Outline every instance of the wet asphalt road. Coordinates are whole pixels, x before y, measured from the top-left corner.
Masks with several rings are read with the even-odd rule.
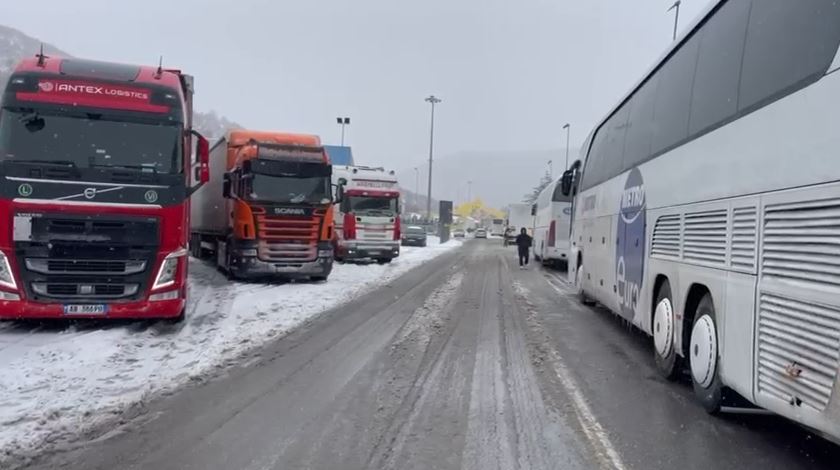
[[[228,371],[222,377],[151,403],[137,418],[86,443],[40,458],[27,468],[130,469],[530,469],[625,468],[630,469],[839,468],[840,449],[777,417],[733,414],[720,419],[708,416],[693,400],[689,384],[665,382],[655,372],[648,339],[607,312],[577,304],[561,273],[534,268],[523,272],[516,267],[514,249],[503,249],[497,240],[479,240],[420,267],[371,294],[333,311],[264,349],[246,365]]]

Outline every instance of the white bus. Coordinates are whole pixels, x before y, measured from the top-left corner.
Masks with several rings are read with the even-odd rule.
[[[673,379],[683,365],[689,367],[695,394],[707,411],[715,413],[739,396],[838,440],[840,433],[840,145],[840,3],[834,0],[732,0],[716,2],[592,131],[581,177],[573,172],[562,176],[562,191],[576,192],[570,273],[583,300],[595,300],[652,335],[655,361],[662,374]]]
[[[534,258],[544,264],[567,264],[569,257],[569,244],[571,211],[571,197],[563,194],[560,187],[559,179],[548,185],[539,195],[532,209],[534,217],[533,238],[533,250]]]

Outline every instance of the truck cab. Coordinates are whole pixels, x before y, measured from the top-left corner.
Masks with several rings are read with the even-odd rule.
[[[394,172],[379,168],[359,166],[335,166],[333,170],[333,181],[336,187],[338,204],[335,212],[336,238],[335,258],[339,261],[368,259],[374,260],[381,264],[387,263],[399,256],[401,236],[400,209],[400,196],[397,179]]]
[[[192,78],[176,70],[38,55],[19,64],[4,91],[0,111],[0,226],[5,227],[0,233],[0,318],[184,318],[187,292],[187,254],[189,198],[208,178],[208,142],[192,130]]]
[[[208,190],[199,194],[193,206],[193,238],[194,254],[201,257],[214,252],[218,266],[235,278],[309,278],[313,280],[326,280],[331,272],[333,260],[333,202],[331,186],[331,165],[319,138],[315,135],[244,130],[230,132],[211,149],[211,159],[219,169],[212,171]]]

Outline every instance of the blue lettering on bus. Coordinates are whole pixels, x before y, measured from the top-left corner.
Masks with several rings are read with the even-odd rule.
[[[620,208],[617,227],[616,264],[616,274],[617,292],[621,316],[632,320],[636,312],[644,277],[645,238],[646,222],[646,207],[644,181],[638,168],[634,168],[628,175],[620,202]]]

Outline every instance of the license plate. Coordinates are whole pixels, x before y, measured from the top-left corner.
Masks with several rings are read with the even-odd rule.
[[[107,313],[107,305],[103,304],[83,305],[85,304],[74,304],[70,305],[64,305],[64,315],[99,315]]]

